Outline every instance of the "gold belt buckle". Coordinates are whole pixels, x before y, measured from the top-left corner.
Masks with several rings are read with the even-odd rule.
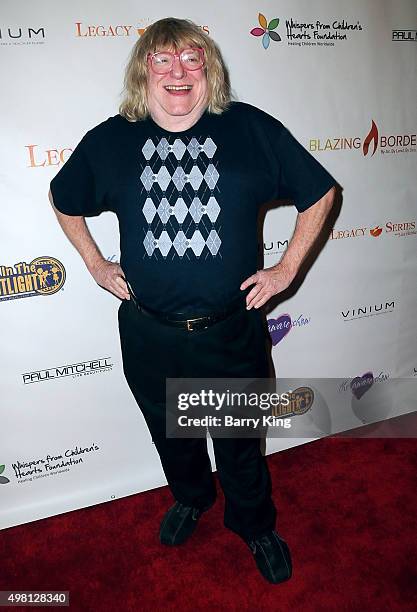
[[[201,317],[199,318],[192,319],[188,319],[186,320],[187,330],[189,331],[193,331],[193,328],[192,323],[201,319]]]

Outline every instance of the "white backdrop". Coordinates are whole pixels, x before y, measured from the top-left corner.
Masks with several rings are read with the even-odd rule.
[[[142,416],[123,377],[117,325],[118,299],[96,285],[77,252],[66,239],[47,200],[48,184],[85,132],[118,111],[124,68],[131,47],[149,24],[173,13],[173,3],[159,0],[149,4],[130,1],[57,3],[47,0],[31,3],[2,1],[0,27],[2,147],[0,153],[1,200],[0,309],[2,340],[0,427],[0,527],[6,527],[109,500],[166,484]],[[314,0],[299,0],[195,3],[188,0],[177,0],[174,16],[193,19],[218,42],[228,65],[236,98],[260,107],[280,119],[344,187],[344,202],[329,240],[299,290],[269,315],[275,365],[278,377],[339,378],[347,382],[337,401],[352,404],[351,380],[371,372],[374,385],[400,377],[416,376],[415,276],[416,272],[416,135],[417,17],[414,0]],[[287,206],[268,211],[264,229],[265,267],[278,262],[293,231],[297,209]],[[105,257],[119,260],[118,224],[114,214],[106,213],[87,222]],[[344,430],[376,419],[351,410],[334,423],[334,430]],[[304,439],[268,440],[268,453],[308,441]],[[382,418],[411,411],[410,404],[398,400]],[[291,318],[290,332],[283,337],[273,333],[287,313]],[[273,33],[256,36],[250,31],[265,25],[261,12]]]

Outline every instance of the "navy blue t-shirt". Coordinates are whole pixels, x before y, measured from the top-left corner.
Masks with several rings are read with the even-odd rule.
[[[239,288],[242,282],[257,271],[257,219],[259,208],[265,202],[283,198],[292,200],[298,211],[304,211],[320,199],[336,182],[317,160],[294,138],[281,122],[257,108],[244,103],[234,102],[221,116],[205,112],[192,128],[179,132],[170,132],[160,127],[149,116],[146,120],[130,122],[119,114],[109,118],[87,132],[50,184],[55,208],[68,215],[95,216],[106,210],[113,211],[118,217],[120,233],[120,264],[139,301],[153,309],[168,312],[199,313],[216,310],[242,293]]]

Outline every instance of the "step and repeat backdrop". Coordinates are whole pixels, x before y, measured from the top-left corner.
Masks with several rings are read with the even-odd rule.
[[[304,147],[327,168],[343,188],[343,202],[326,243],[298,290],[267,315],[277,378],[335,382],[328,397],[324,390],[320,397],[327,409],[316,422],[317,436],[268,438],[265,452],[275,452],[336,431],[343,431],[417,409],[392,382],[417,377],[416,287],[417,255],[416,200],[417,148],[417,14],[414,0],[282,0],[193,2],[189,0],[144,2],[121,0],[117,3],[75,0],[65,4],[44,0],[29,3],[6,0],[1,5],[0,36],[2,145],[0,152],[1,201],[0,250],[1,391],[0,402],[0,526],[4,528],[132,494],[166,484],[157,453],[123,375],[117,323],[118,299],[94,283],[81,258],[63,234],[48,199],[49,183],[82,137],[91,128],[118,112],[123,84],[123,72],[132,46],[152,22],[171,15],[193,20],[219,44],[229,69],[235,98],[257,106],[281,120]],[[297,212],[294,206],[275,206],[266,213],[262,243],[265,268],[278,262],[291,240]],[[87,223],[104,256],[110,261],[120,260],[117,216],[107,211]],[[314,413],[308,388],[294,412]]]

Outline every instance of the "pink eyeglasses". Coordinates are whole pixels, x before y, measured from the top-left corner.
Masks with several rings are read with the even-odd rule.
[[[169,51],[162,51],[154,53],[149,53],[147,57],[150,62],[151,69],[158,74],[164,74],[170,72],[173,66],[175,57],[179,58],[179,60],[184,69],[188,71],[198,70],[204,66],[205,60],[203,48],[196,48],[185,48],[179,53],[173,53]]]

